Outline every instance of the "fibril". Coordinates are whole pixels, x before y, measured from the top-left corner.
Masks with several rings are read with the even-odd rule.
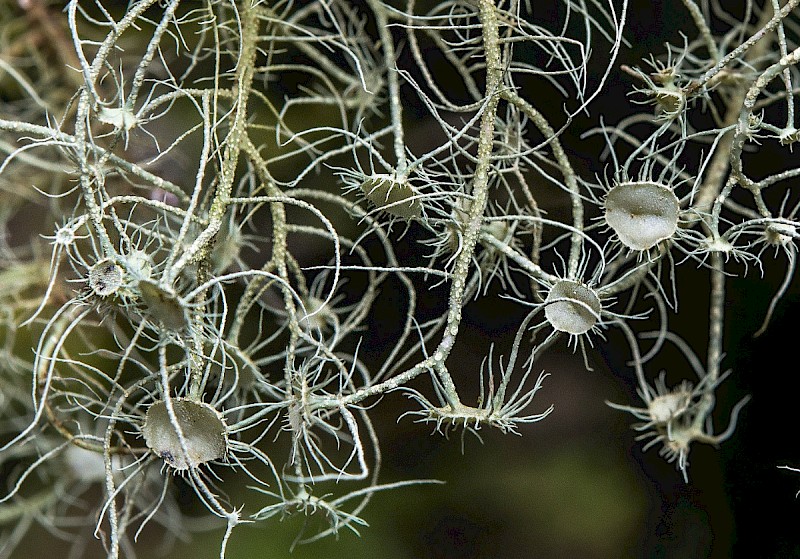
[[[660,242],[670,238],[676,233],[678,224],[680,207],[678,198],[670,188],[656,182],[642,181],[640,182],[622,182],[613,187],[607,194],[605,202],[605,220],[614,231],[623,245],[633,250],[640,251],[648,250]]]
[[[147,446],[168,465],[177,470],[186,470],[190,468],[196,468],[202,464],[222,459],[226,456],[228,446],[227,427],[220,413],[208,404],[185,398],[172,398],[171,404],[186,447],[186,453],[182,447],[178,432],[170,418],[166,402],[160,401],[153,404],[148,408],[141,431]]]

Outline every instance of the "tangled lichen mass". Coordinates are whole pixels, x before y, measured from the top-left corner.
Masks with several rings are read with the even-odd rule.
[[[700,443],[716,447],[733,436],[746,394],[734,406],[718,404],[725,368],[726,289],[732,279],[785,263],[786,273],[758,321],[763,333],[795,273],[798,215],[795,101],[800,90],[800,0],[763,1],[740,13],[708,0],[673,2],[687,14],[678,40],[633,68],[623,64],[629,0],[287,1],[238,0],[0,1],[0,368],[0,468],[10,476],[0,484],[0,504],[9,507],[0,526],[0,557],[10,557],[33,521],[73,515],[62,529],[82,545],[97,536],[110,559],[131,556],[144,526],[183,536],[187,532],[176,496],[178,483],[188,485],[199,506],[223,525],[219,556],[240,523],[271,523],[288,515],[308,515],[299,543],[365,527],[374,494],[435,480],[384,481],[381,475],[383,395],[408,395],[404,416],[444,433],[492,428],[523,435],[551,412],[541,358],[552,351],[580,352],[586,364],[612,333],[622,339],[632,401],[610,405],[634,416],[638,436],[690,480],[690,450]],[[521,318],[505,340],[467,348],[462,336],[466,307],[496,300],[519,307]],[[604,144],[598,153],[577,155],[563,142],[579,121],[596,110],[607,85],[623,79],[631,93],[631,116],[614,123],[598,117],[579,137]],[[673,326],[683,289],[703,293],[708,309],[695,319],[707,335],[696,341]],[[455,356],[466,349],[486,356],[481,370],[456,375]],[[677,349],[686,363],[663,374],[657,362],[664,345]],[[708,282],[683,286],[675,267],[701,268]],[[790,168],[759,159],[762,143],[782,151]]]

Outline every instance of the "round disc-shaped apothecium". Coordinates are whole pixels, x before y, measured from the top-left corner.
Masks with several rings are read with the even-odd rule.
[[[768,244],[772,246],[785,246],[793,241],[796,230],[794,226],[786,223],[777,222],[768,224],[765,230],[765,239]]]
[[[677,229],[680,208],[678,199],[670,188],[655,182],[624,182],[617,185],[608,192],[605,202],[605,220],[626,247],[639,251],[647,250],[664,240],[672,237]]]
[[[148,315],[170,330],[177,331],[185,328],[189,321],[186,308],[175,292],[165,289],[153,281],[143,280],[137,283],[139,299],[144,303]]]
[[[681,116],[686,106],[686,96],[682,89],[673,85],[669,87],[662,87],[656,88],[654,92],[656,105],[660,112],[659,117],[665,119],[673,119]]]
[[[195,468],[204,463],[224,458],[228,448],[227,428],[221,415],[211,405],[184,398],[172,398],[172,406],[186,445],[186,454],[182,449],[177,430],[171,421],[165,401],[156,402],[148,408],[141,431],[147,446],[168,465],[177,470]]]
[[[94,293],[102,298],[113,294],[119,290],[123,283],[123,272],[122,268],[110,259],[103,259],[98,262],[89,270],[88,279],[89,286]]]
[[[368,178],[359,186],[367,199],[377,207],[394,216],[403,219],[409,219],[421,217],[422,205],[419,199],[415,198],[416,192],[407,180],[399,180],[391,174],[376,174]]]
[[[577,282],[569,280],[561,280],[552,287],[545,300],[545,317],[554,329],[563,332],[574,335],[580,335],[587,332],[596,325],[599,320],[601,305],[599,298],[593,290],[586,286]]]
[[[648,403],[648,411],[652,421],[659,424],[664,424],[681,415],[688,409],[691,402],[691,391],[682,388],[674,392],[669,392],[655,397]]]

